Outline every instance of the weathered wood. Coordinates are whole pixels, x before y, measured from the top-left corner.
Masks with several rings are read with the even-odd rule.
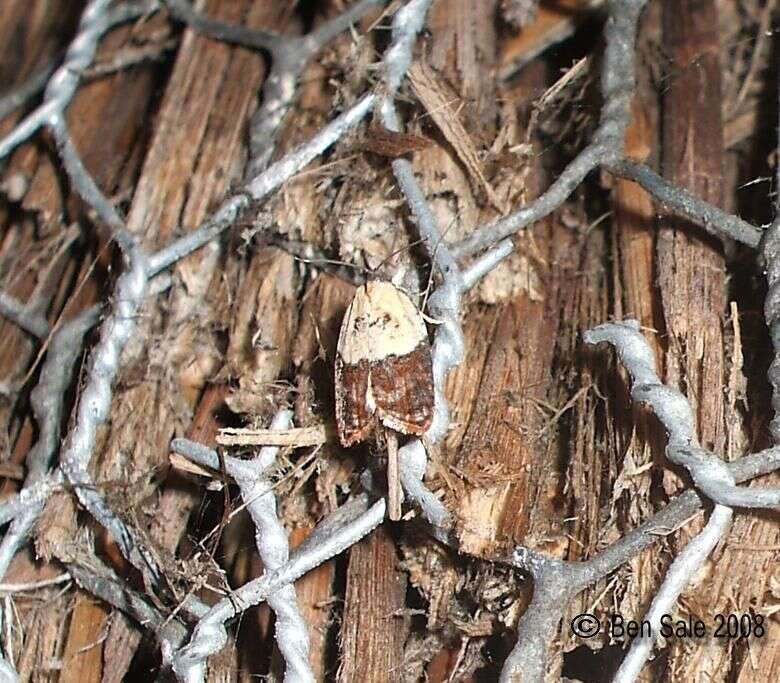
[[[752,640],[734,679],[738,683],[750,683],[754,681],[775,681],[780,673],[780,650],[775,646],[780,635],[780,628],[774,620],[766,618],[765,623],[767,631],[763,637]]]
[[[725,308],[725,265],[720,245],[686,222],[665,216],[658,232],[658,281],[662,300],[667,346],[665,380],[684,391],[694,408],[702,445],[721,453],[725,442],[723,412],[724,361],[722,323]],[[673,77],[663,99],[663,123],[662,160],[664,177],[690,190],[694,195],[718,205],[723,202],[723,154],[719,54],[715,2],[685,1],[664,3],[663,25],[665,46],[673,61]],[[677,488],[667,476],[666,487],[670,492]]]
[[[556,525],[549,513],[547,491],[556,466],[547,456],[547,449],[556,428],[554,414],[549,405],[552,378],[549,371],[557,333],[558,291],[541,287],[552,253],[549,249],[552,226],[546,221],[533,228],[533,237],[525,235],[518,239],[518,251],[496,274],[497,280],[488,279],[480,293],[495,305],[488,308],[472,306],[464,318],[467,356],[448,378],[446,392],[452,407],[452,429],[445,440],[437,485],[444,488],[447,504],[457,514],[459,540],[470,553],[491,558],[518,544],[546,547]],[[518,86],[502,95],[517,107],[528,107],[530,93],[543,81],[544,69],[533,69],[525,73]],[[531,196],[543,186],[544,171],[536,165],[530,174],[523,167],[514,172],[514,182],[526,181],[523,191]],[[521,137],[519,127],[507,121],[508,146]]]
[[[166,484],[149,531],[150,536],[160,550],[174,556],[180,541],[185,532],[190,513],[198,503],[201,491],[196,481],[171,474],[166,480]],[[114,612],[104,647],[105,668],[102,683],[118,683],[123,680],[143,635],[138,627],[120,613]],[[213,443],[218,427],[216,413],[223,408],[226,389],[225,385],[209,385],[199,401],[192,423],[186,436],[195,441],[206,444]]]
[[[56,675],[58,659],[62,651],[63,638],[66,634],[64,621],[51,618],[51,610],[34,610],[30,618],[25,625],[26,630],[24,649],[20,652],[16,667],[21,681],[42,682],[52,679],[52,675]],[[70,597],[61,596],[50,605],[52,610],[56,610],[61,613],[67,610],[71,601]]]
[[[613,279],[614,316],[618,319],[633,318],[638,320],[658,358],[662,358],[663,348],[658,330],[663,325],[660,299],[656,285],[656,209],[649,195],[635,183],[614,178],[611,198],[615,213],[612,234],[614,272]],[[653,476],[664,467],[666,437],[655,416],[649,414],[645,407],[626,400],[627,373],[618,365],[610,382],[612,391],[610,401],[615,423],[614,441],[608,446],[614,450],[615,470],[604,526],[606,537],[612,538],[623,529],[634,528],[656,510],[652,500]],[[637,90],[632,106],[632,120],[626,135],[625,155],[654,166],[658,161],[658,104],[647,65],[638,65]],[[653,548],[631,559],[626,578],[613,583],[615,603],[604,599],[604,617],[609,617],[609,604],[618,604],[620,614],[637,619],[643,618],[648,597],[652,595],[660,578],[657,567],[663,561],[661,548]],[[649,11],[642,25],[642,39],[649,40],[659,33],[659,13]],[[607,589],[608,583],[600,582],[584,594],[577,604],[582,611]],[[581,642],[570,636],[567,648],[576,648]],[[609,644],[605,635],[601,644]]]
[[[496,58],[496,35],[495,16],[498,0],[486,0],[478,5],[466,0],[437,0],[433,4],[429,13],[428,23],[434,38],[430,54],[431,64],[447,75],[466,104],[465,116],[473,135],[480,129],[474,129],[474,124],[485,125],[495,111],[496,104],[492,96],[495,86],[491,76]]]
[[[664,379],[684,392],[694,409],[700,440],[705,447],[722,454],[725,441],[723,416],[725,364],[721,326],[726,307],[725,290],[725,266],[721,248],[717,241],[705,237],[686,222],[665,217],[661,223],[658,238],[658,274],[667,339]],[[672,60],[671,71],[674,77],[662,100],[663,110],[662,165],[665,177],[718,206],[723,202],[723,152],[721,102],[721,78],[716,3],[712,0],[663,3],[663,37],[665,46]],[[663,481],[668,492],[679,490],[679,481],[668,472]]]
[[[537,498],[538,474],[542,469],[537,461],[545,455],[543,425],[538,402],[544,400],[550,379],[548,373],[554,328],[551,319],[544,316],[544,305],[521,295],[511,302],[479,315],[472,315],[468,326],[474,325],[471,339],[479,335],[483,341],[473,348],[478,354],[482,346],[486,352],[478,365],[470,354],[466,367],[480,368],[478,387],[457,456],[449,462],[449,468],[463,483],[464,491],[453,491],[449,502],[459,519],[460,546],[467,552],[479,556],[496,557],[518,544],[528,544],[531,509]]]
[[[726,279],[721,246],[679,222],[664,220],[658,237],[659,279],[667,334],[666,379],[685,393],[694,408],[700,440],[718,455],[724,455],[730,432],[739,433],[741,417],[726,405],[727,364],[723,328],[726,305]],[[664,43],[673,60],[674,80],[664,97],[663,165],[665,176],[718,206],[724,202],[724,167],[720,54],[716,2],[683,2],[663,4]],[[766,556],[751,554],[751,562],[744,562],[745,554],[728,550],[715,554],[707,566],[717,563],[718,570],[710,579],[705,571],[688,589],[678,608],[710,623],[716,613],[748,612],[765,593],[760,572]],[[683,642],[671,641],[666,678],[727,680],[734,655],[733,642],[709,638],[692,652]],[[737,520],[729,537],[747,543],[777,543],[777,528],[766,528],[760,520],[750,520],[748,533],[743,520]],[[678,546],[683,544],[698,527],[687,527],[679,537]],[[678,488],[674,479],[667,476],[664,481],[667,492]]]
[[[274,382],[280,376],[285,377],[289,371],[291,354],[299,318],[295,306],[297,288],[297,275],[294,262],[290,255],[274,248],[256,250],[248,263],[237,264],[236,308],[231,327],[231,333],[224,374],[238,378],[237,386],[226,398],[226,403],[234,413],[243,414],[253,424],[266,425],[283,400],[283,385],[279,392],[274,392]],[[244,512],[223,530],[220,547],[221,565],[227,570],[231,585],[240,585],[263,573],[264,568],[255,550],[254,527]],[[266,672],[274,647],[270,610],[266,604],[245,617],[237,642],[246,644],[235,654],[242,677],[250,677]],[[284,521],[283,508],[280,503],[277,510]]]
[[[179,230],[194,229],[223,195],[232,180],[242,173],[245,128],[263,78],[264,62],[260,55],[219,43],[186,30],[171,74],[128,217],[128,229],[142,236],[146,248],[164,245]],[[125,462],[133,462],[135,468],[152,470],[166,461],[170,438],[189,421],[189,412],[194,407],[208,377],[215,372],[217,359],[208,328],[215,315],[214,301],[203,301],[219,263],[219,249],[210,246],[175,267],[183,286],[170,295],[168,313],[163,317],[156,302],[150,303],[141,319],[135,342],[127,349],[128,378],[150,362],[159,365],[151,382],[132,383],[116,396],[112,411],[115,425],[103,450],[99,470],[101,477],[123,479]],[[154,536],[172,553],[185,529],[187,517],[199,494],[196,489],[180,491],[173,480],[162,500]],[[206,2],[203,10],[226,21],[244,21],[251,26],[273,26],[279,16],[286,16],[286,8],[240,1],[228,3]],[[130,661],[138,639],[128,636],[124,624],[111,633],[105,648],[116,657],[112,675],[119,677]],[[221,391],[215,388],[201,404],[207,414]],[[157,337],[156,346],[147,349],[144,340]],[[213,424],[209,429],[212,439],[216,431]],[[171,521],[170,527],[159,524],[163,520]]]
[[[621,298],[616,299],[616,314],[618,318],[631,317],[638,320],[643,327],[654,329],[658,322],[659,303],[653,295],[654,281],[655,208],[651,196],[636,183],[615,178],[612,197],[615,208],[615,218],[614,233],[618,249],[616,260],[619,270]],[[647,162],[655,143],[647,105],[636,97],[632,109],[632,122],[627,132],[625,150],[626,156],[642,162]]]
[[[331,560],[319,566],[296,582],[295,586],[298,605],[308,628],[310,651],[309,661],[316,680],[326,681],[332,678],[327,657],[329,633],[332,626],[335,603],[334,588],[337,560]],[[284,664],[276,644],[268,677],[268,683],[276,683],[284,680]],[[293,549],[304,541],[311,531],[312,527],[296,527],[290,535],[290,544]]]
[[[76,604],[71,614],[71,622],[63,655],[63,668],[59,679],[60,683],[99,683],[102,678],[103,665],[101,647],[110,611],[91,596],[82,593],[77,596]]]
[[[72,231],[66,231],[62,221],[79,218],[81,208],[69,198],[51,156],[39,153],[41,147],[28,145],[21,148],[12,159],[11,172],[24,174],[29,180],[29,188],[23,199],[23,212],[6,228],[5,243],[13,262],[6,255],[7,275],[20,286],[8,289],[25,300],[30,295],[41,302],[53,323],[60,314],[68,318],[99,297],[98,287],[104,275],[101,267],[95,268],[95,253],[85,249],[75,259],[67,252],[54,255],[64,235],[72,242]],[[68,110],[68,123],[75,144],[99,185],[110,195],[125,192],[131,187],[139,166],[139,156],[133,149],[144,143],[143,134],[157,69],[144,67],[83,85]],[[100,639],[103,635],[105,616],[92,600],[80,595],[69,631],[52,619],[44,628],[46,635],[44,651],[52,648],[70,659],[75,676],[82,668],[100,676]],[[29,370],[29,363],[36,360],[28,340],[13,342],[19,331],[9,329],[0,353],[4,354],[0,366],[9,369],[7,377],[13,381]],[[40,6],[30,13],[30,3],[13,3],[4,9],[4,28],[7,10],[21,18],[30,39],[35,42],[40,20],[61,22],[69,13],[51,5],[45,10]],[[43,641],[31,637],[20,657],[20,673],[23,677],[26,663],[36,661]],[[41,569],[27,563],[23,552],[13,564],[8,577],[24,575],[28,581]],[[112,50],[130,40],[130,28],[121,28],[104,41],[103,49]],[[60,32],[49,25],[41,43],[31,42],[30,47],[38,46],[45,60],[52,55],[52,37]],[[24,427],[15,445],[15,459],[21,462],[32,442],[26,437],[28,427]],[[31,268],[32,258],[51,265],[41,269]],[[26,672],[42,671],[51,665],[41,662]],[[31,635],[37,631],[34,617],[29,623]],[[91,643],[92,647],[82,653],[77,650]],[[69,23],[78,17],[77,12],[70,16]],[[59,518],[74,520],[68,513]],[[10,323],[2,321],[0,325],[4,328]],[[71,505],[61,497],[62,505]],[[44,519],[40,528],[47,528]]]
[[[747,316],[760,321],[760,302],[729,285],[719,244],[698,228],[665,216],[657,232],[657,208],[636,184],[612,179],[607,198],[593,173],[559,214],[516,238],[516,252],[463,302],[467,358],[446,382],[453,428],[432,450],[426,482],[453,512],[463,555],[414,534],[406,523],[386,528],[297,582],[298,601],[310,627],[312,667],[320,680],[396,680],[493,680],[500,662],[490,662],[496,644],[506,645],[531,586],[502,576],[515,606],[492,614],[474,584],[493,558],[520,544],[572,561],[584,560],[648,517],[663,498],[691,484],[663,461],[664,438],[654,416],[629,401],[625,377],[610,350],[583,348],[581,331],[611,318],[637,317],[650,335],[664,377],[694,400],[704,443],[728,458],[748,448],[737,404],[743,387],[741,346],[764,330],[739,331]],[[301,262],[265,241],[266,229],[284,250],[286,239],[311,242],[329,257],[379,269],[382,277],[406,272],[405,286],[425,285],[414,231],[386,159],[366,154],[359,141],[372,133],[369,124],[334,148],[322,166],[308,168],[231,232],[229,249],[214,243],[176,267],[173,289],[143,309],[116,392],[111,419],[99,436],[94,476],[112,505],[144,532],[180,591],[185,579],[224,580],[208,567],[198,534],[220,528],[223,494],[206,494],[205,479],[168,471],[168,440],[179,433],[211,446],[220,426],[266,427],[269,413],[294,401],[296,432],[333,421],[333,350],[352,286],[324,273],[331,265]],[[557,127],[571,131],[594,105],[561,97],[543,122],[543,144],[526,150],[524,110],[558,75],[546,73],[538,59],[515,74],[515,67],[591,15],[582,0],[543,3],[537,20],[512,38],[494,14],[500,2],[435,1],[416,56],[430,81],[403,86],[406,131],[432,141],[407,155],[449,241],[497,215],[482,194],[516,208],[538,195],[569,150]],[[68,114],[74,137],[87,166],[110,196],[131,200],[129,223],[150,249],[195,226],[243,172],[245,128],[265,71],[262,57],[185,31],[172,70],[142,67],[82,87]],[[1,204],[0,287],[23,299],[40,296],[52,323],[107,295],[118,266],[103,239],[87,231],[76,246],[63,248],[63,219],[79,217],[82,208],[61,183],[42,135],[15,153],[6,172],[23,172],[31,184],[20,208]],[[716,204],[723,198],[717,23],[712,0],[667,1],[665,52],[673,64],[664,80],[663,168],[666,176]],[[18,599],[24,641],[12,658],[23,680],[82,679],[116,683],[126,677],[142,636],[137,625],[114,612],[109,625],[89,597],[75,591],[42,610]],[[714,611],[769,611],[776,592],[771,579],[779,536],[772,518],[740,513],[728,539],[680,601],[680,610],[711,622]],[[355,492],[370,453],[333,444],[326,436],[281,453],[278,487],[280,515],[295,545],[322,518]],[[344,104],[379,78],[369,66],[386,42],[384,25],[376,40],[359,38],[347,32],[307,70],[281,136],[280,152],[305,139]],[[771,636],[742,643],[673,643],[642,673],[642,680],[774,680],[777,676]],[[22,77],[64,43],[83,4],[7,0],[0,28],[4,76]],[[577,597],[564,624],[581,611],[641,617],[669,559],[698,528],[698,520]],[[283,667],[273,641],[273,615],[265,605],[242,616],[230,645],[210,661],[209,680],[283,680]],[[645,65],[660,61],[645,51],[659,39],[641,40],[640,80],[625,152],[656,167],[658,125]],[[245,513],[234,518],[209,546],[233,586],[263,572]],[[62,557],[85,518],[65,491],[52,500],[38,530],[38,550]],[[207,0],[198,4],[213,17],[276,28],[292,23],[294,3]],[[0,402],[3,453],[12,457],[0,474],[17,472],[37,434],[23,401]],[[36,362],[37,346],[12,325],[0,320],[0,382],[24,378]],[[158,15],[101,41],[104,54],[168,24]],[[27,553],[17,556],[5,580],[28,581],[56,570]],[[564,629],[552,649],[549,679],[560,680],[564,653],[585,644]],[[751,134],[763,115],[755,104],[734,119],[734,140]],[[344,2],[311,3],[293,21],[315,24]],[[127,569],[110,542],[102,549],[120,570]],[[201,552],[200,575],[179,563]],[[726,290],[740,299],[726,325]],[[747,407],[759,426],[764,396]],[[344,69],[344,84],[334,93],[335,69]],[[593,226],[608,200],[614,214]],[[408,607],[424,609],[409,629]],[[559,54],[580,49],[577,38]]]
[[[7,259],[7,276],[19,286],[8,289],[24,300],[30,296],[41,301],[44,310],[50,310],[50,320],[54,323],[68,300],[65,317],[70,317],[84,305],[95,301],[103,274],[100,266],[92,279],[96,255],[105,267],[105,257],[87,250],[79,260],[72,261],[66,252],[55,255],[65,235],[71,244],[80,231],[73,229],[65,230],[62,221],[80,218],[78,204],[69,199],[53,159],[48,154],[39,154],[35,147],[24,146],[13,156],[11,171],[29,176],[29,188],[22,201],[23,210],[6,229],[5,244],[11,249]],[[87,83],[77,94],[68,111],[69,126],[74,142],[100,186],[109,194],[121,193],[131,187],[138,168],[138,160],[133,158],[133,146],[141,142],[155,71],[140,69]],[[17,373],[26,373],[31,360],[29,338],[21,342],[4,345],[0,351],[6,361],[0,360],[0,365],[18,368],[17,372],[7,376],[8,380],[21,379]],[[109,50],[129,40],[129,28],[117,30],[107,41]],[[43,268],[29,268],[36,260],[49,265]],[[14,342],[15,332],[9,331],[8,341]],[[126,98],[127,102],[121,106],[116,103]],[[17,287],[27,288],[23,295]]]
[[[333,582],[335,577],[336,561],[329,561],[308,574],[296,583],[296,592],[300,609],[309,628],[310,648],[310,664],[317,680],[328,680],[328,671],[327,651],[328,645],[328,631],[332,622],[333,594]],[[291,545],[297,545],[305,536],[307,530],[296,530],[291,536]]]
[[[387,683],[398,680],[403,670],[403,647],[407,630],[403,613],[406,589],[406,575],[397,566],[395,543],[385,527],[381,527],[350,550],[344,611],[340,640],[341,644],[341,658],[338,680],[342,683],[361,681],[368,683]]]
[[[231,378],[236,378],[238,386],[233,390],[227,400],[233,412],[247,415],[265,427],[276,404],[271,385],[280,376],[287,376],[290,369],[292,348],[298,324],[298,316],[295,306],[298,285],[297,272],[293,256],[274,248],[257,250],[248,264],[237,273],[236,306],[230,317],[230,337],[224,374]]]
[[[31,214],[24,216],[3,206],[0,212],[3,234],[0,244],[0,287],[23,302],[38,301],[44,312],[48,310],[64,266],[62,257],[57,259],[56,268],[36,267],[51,262],[63,232],[59,216]],[[21,84],[56,55],[72,28],[72,21],[66,17],[62,4],[40,1],[33,3],[17,0],[9,0],[3,7],[3,17],[0,28],[0,45],[2,49],[2,91]],[[5,341],[0,350],[0,381],[14,396],[18,391],[18,383],[22,382],[34,355],[35,344],[28,334],[4,318],[0,320],[0,337]],[[3,401],[0,407],[0,445],[6,454],[16,447],[16,441],[21,438],[25,443],[14,454],[14,462],[21,463],[29,445],[30,423],[14,414],[14,401]],[[29,189],[41,167],[48,168],[51,174],[52,165],[38,149],[25,144],[14,153],[7,165],[6,177],[17,176]],[[0,136],[6,135],[25,112],[17,110],[0,122]],[[50,183],[48,190],[50,206],[56,214],[61,204],[56,192],[52,192]],[[8,486],[3,486],[5,491],[14,490]],[[38,235],[38,220],[42,224]],[[26,422],[27,434],[22,434]]]
[[[504,44],[501,55],[499,73],[501,78],[509,78],[530,62],[541,55],[547,48],[568,38],[588,19],[592,10],[597,9],[603,0],[552,0],[540,3],[535,19]]]

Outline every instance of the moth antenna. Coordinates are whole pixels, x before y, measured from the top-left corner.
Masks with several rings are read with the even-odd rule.
[[[293,240],[285,240],[277,238],[272,238],[266,243],[271,246],[275,246],[292,255],[297,261],[318,267],[327,272],[354,285],[359,286],[369,279],[372,272],[370,268],[347,262],[342,260],[330,258],[324,251],[316,249],[307,243]],[[356,275],[350,276],[338,271],[342,269],[354,271]],[[335,268],[326,268],[326,266],[335,266]]]

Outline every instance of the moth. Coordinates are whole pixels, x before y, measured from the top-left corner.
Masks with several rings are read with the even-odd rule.
[[[347,447],[365,440],[379,429],[383,431],[388,451],[388,506],[390,519],[397,520],[401,515],[401,493],[398,466],[398,433],[421,436],[429,429],[433,418],[434,395],[431,350],[424,318],[411,299],[391,283],[382,281],[370,281],[357,289],[343,320],[339,335],[335,364],[336,423],[341,444]]]

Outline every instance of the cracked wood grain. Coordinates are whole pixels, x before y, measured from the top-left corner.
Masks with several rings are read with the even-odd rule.
[[[157,117],[157,125],[151,139],[128,216],[128,229],[142,236],[145,248],[166,244],[176,234],[196,227],[225,193],[232,179],[238,178],[243,170],[246,124],[255,104],[264,73],[262,56],[219,43],[185,30]],[[99,469],[103,477],[120,479],[125,475],[122,463],[130,461],[143,472],[166,462],[170,437],[187,426],[208,378],[215,373],[217,360],[208,326],[215,315],[214,300],[206,297],[213,276],[219,264],[219,250],[215,245],[192,256],[177,266],[175,276],[181,284],[171,295],[164,315],[157,304],[148,305],[140,322],[136,341],[127,348],[129,374],[138,373],[140,368],[156,367],[154,381],[134,383],[116,396],[112,411],[115,427],[109,435]],[[161,498],[158,520],[171,520],[170,528],[150,530],[173,553],[186,526],[188,513],[201,495],[198,488],[178,490],[174,481]],[[240,1],[226,4],[211,0],[202,9],[222,19],[257,27],[273,25],[280,15],[286,16],[286,7]],[[138,642],[121,626],[110,634],[105,649],[117,657],[112,674],[117,679],[128,665]],[[216,387],[207,391],[201,403],[201,420],[220,402],[222,390]],[[220,660],[214,675],[226,674],[234,664]],[[151,481],[140,493],[148,496],[154,485]],[[146,346],[150,334],[157,343]]]
[[[658,233],[658,277],[667,337],[666,380],[681,388],[695,407],[702,445],[720,453],[724,444],[723,403],[723,382],[724,370],[722,322],[726,308],[724,260],[720,244],[689,229],[683,220],[664,217]],[[719,206],[723,200],[723,146],[721,112],[720,74],[715,3],[686,1],[664,3],[663,26],[665,46],[673,60],[671,83],[663,98],[662,164],[664,177],[690,190],[696,195]]]
[[[466,169],[475,186],[499,212],[506,213],[507,209],[506,203],[497,196],[492,186],[485,176],[482,163],[472,136],[461,122],[457,112],[457,102],[459,98],[451,90],[448,90],[426,61],[420,60],[409,69],[408,76],[414,92],[447,141],[453,148]]]
[[[388,528],[384,525],[349,551],[345,605],[340,639],[341,645],[341,664],[338,676],[339,683],[362,681],[368,683],[388,683],[402,679],[404,644],[408,627],[404,614],[407,575],[397,567],[396,547]]]

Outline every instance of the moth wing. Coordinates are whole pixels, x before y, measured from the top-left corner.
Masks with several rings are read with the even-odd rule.
[[[335,362],[335,394],[336,422],[340,440],[344,447],[348,447],[367,438],[374,427],[376,420],[366,401],[369,382],[369,363],[364,360],[354,364],[344,362],[344,356],[351,356],[349,345],[355,343],[355,334],[358,318],[361,313],[362,300],[356,297],[347,309],[340,331]]]
[[[367,405],[366,400],[369,378],[368,364],[346,365],[338,354],[335,365],[336,375],[336,391],[335,398],[336,420],[340,441],[344,447],[348,447],[355,443],[365,440],[373,429],[376,421],[375,417]]]
[[[430,345],[423,343],[410,353],[386,358],[383,362],[371,364],[370,379],[378,419],[386,427],[405,434],[423,435],[431,425],[433,418],[434,401],[432,377],[432,363]]]

